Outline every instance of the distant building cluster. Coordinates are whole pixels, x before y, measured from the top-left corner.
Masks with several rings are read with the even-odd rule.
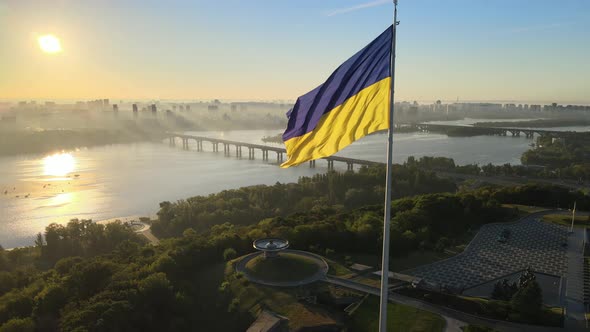
[[[467,113],[471,112],[476,113],[511,112],[585,112],[590,111],[590,106],[586,105],[560,105],[555,103],[544,105],[539,104],[493,103],[479,103],[459,102],[444,104],[439,100],[431,104],[420,104],[416,102],[400,102],[396,103],[397,109],[410,115],[425,112]]]
[[[80,101],[76,102],[76,106],[80,107],[81,109],[90,110],[106,110],[110,108],[110,103],[109,99],[96,99],[98,100],[86,101]]]
[[[85,101],[77,101],[73,103],[57,103],[53,101],[40,102],[36,101],[21,101],[16,104],[12,103],[4,104],[0,108],[0,112],[4,114],[4,121],[13,121],[13,116],[22,111],[31,112],[43,111],[44,113],[56,111],[89,112],[106,112],[123,117],[127,114],[136,118],[141,116],[155,118],[161,113],[166,114],[170,117],[177,112],[192,112],[196,115],[203,115],[227,120],[234,119],[228,114],[237,113],[243,113],[251,111],[261,112],[278,123],[285,121],[285,113],[293,106],[292,102],[270,102],[259,101],[225,102],[218,99],[207,101],[182,102],[168,101],[141,101],[129,102],[123,101],[113,102],[109,99],[96,99]],[[443,119],[450,115],[457,117],[475,117],[493,113],[512,113],[512,115],[520,113],[524,116],[536,114],[548,116],[580,112],[590,112],[590,106],[586,105],[535,104],[518,103],[458,102],[444,103],[439,100],[429,104],[405,101],[396,103],[395,108],[396,116],[407,117],[409,121],[426,121],[430,118]]]

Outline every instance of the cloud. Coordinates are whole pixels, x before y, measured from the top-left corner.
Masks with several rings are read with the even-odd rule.
[[[336,9],[326,14],[328,16],[334,16],[347,13],[353,12],[355,11],[364,9],[378,6],[383,5],[387,3],[392,3],[392,0],[377,0],[369,2],[350,7],[344,8]]]

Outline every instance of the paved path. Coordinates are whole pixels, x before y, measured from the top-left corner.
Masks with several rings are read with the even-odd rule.
[[[148,228],[139,232],[138,233],[143,235],[152,245],[156,245],[159,244],[159,240],[156,236],[155,237],[151,231],[152,230]]]
[[[565,299],[566,316],[565,323],[565,327],[570,328],[580,328],[586,326],[583,287],[584,289],[583,268],[584,261],[583,252],[584,230],[579,228],[574,228],[574,232],[568,236],[568,261],[567,281]]]
[[[462,321],[458,320],[445,316],[443,316],[444,319],[446,324],[445,327],[445,332],[463,332],[462,327],[464,327],[468,325],[470,325]]]

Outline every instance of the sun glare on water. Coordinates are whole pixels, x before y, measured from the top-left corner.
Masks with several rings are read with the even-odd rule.
[[[67,153],[58,153],[45,157],[43,160],[44,171],[44,175],[49,176],[64,176],[74,171],[75,167],[75,159],[71,154]]]
[[[43,52],[52,54],[61,52],[62,50],[60,41],[56,36],[50,34],[48,35],[39,36],[38,38],[38,42],[39,46]]]

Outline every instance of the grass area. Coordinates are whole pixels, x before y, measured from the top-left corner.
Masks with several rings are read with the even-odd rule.
[[[468,325],[461,328],[463,332],[495,332],[498,331],[488,327],[477,325]]]
[[[335,261],[328,259],[326,259],[326,263],[327,262],[329,267],[328,274],[331,275],[340,277],[344,276],[349,275],[353,272],[352,271],[343,265]]]
[[[532,324],[547,326],[561,326],[563,318],[561,308],[543,308],[541,314],[536,317],[532,318],[523,317],[512,309],[509,302],[462,296],[457,296],[449,294],[429,292],[424,290],[416,289],[406,289],[397,291],[402,294],[424,300],[431,303],[444,306],[470,314],[493,319],[509,321],[521,323]]]
[[[502,207],[514,209],[514,208],[518,209],[520,218],[530,214],[542,211],[547,210],[547,208],[532,206],[523,205],[517,204],[503,204]]]
[[[380,278],[371,276],[371,277],[360,276],[352,279],[353,280],[360,283],[373,287],[379,288],[380,286],[380,282],[381,282]]]
[[[382,265],[381,264],[381,255],[363,254],[351,253],[353,254],[347,254],[345,255],[349,255],[351,263],[357,263],[377,268]]]
[[[249,261],[246,265],[247,273],[253,277],[268,281],[279,282],[298,281],[314,275],[318,270],[318,266],[315,261],[309,258],[293,254],[281,253],[280,256],[270,259],[264,258],[262,254]]]
[[[568,215],[554,214],[543,215],[542,221],[543,221],[564,226],[569,227],[571,226],[571,216]],[[575,216],[574,227],[581,227],[585,228],[586,226],[590,226],[590,222],[588,216]]]
[[[443,331],[445,325],[445,321],[441,316],[418,309],[393,303],[389,303],[388,308],[388,322],[387,330],[392,331],[402,331],[406,332],[417,331]],[[351,318],[350,327],[350,331],[378,331],[379,302],[379,298],[375,296],[369,296],[355,312]]]

